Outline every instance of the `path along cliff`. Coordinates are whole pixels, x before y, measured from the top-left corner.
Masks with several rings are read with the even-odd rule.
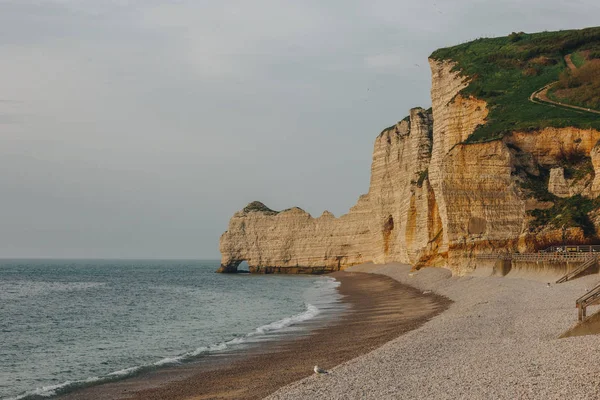
[[[532,103],[557,106],[579,111],[600,115],[600,111],[594,110],[587,108],[559,102],[552,100],[548,97],[548,91],[559,82],[553,82],[546,85],[532,93],[529,99]],[[565,57],[565,61],[567,66],[570,70],[574,70],[578,68],[572,63],[571,56],[570,54]]]
[[[562,241],[561,227],[539,221],[553,207],[562,207],[561,199],[595,198],[600,192],[600,130],[571,127],[549,127],[509,132],[501,138],[473,144],[467,140],[477,127],[486,123],[489,107],[487,101],[462,93],[469,81],[453,61],[429,59],[432,76],[431,96],[432,109],[411,109],[408,117],[380,133],[375,139],[369,192],[361,196],[348,213],[337,218],[327,211],[316,219],[298,207],[277,212],[256,201],[234,215],[220,241],[222,258],[220,272],[235,272],[242,261],[246,260],[252,273],[323,273],[366,262],[383,263],[398,262],[421,266],[443,266],[460,275],[474,270],[476,254],[503,251],[533,251]],[[567,239],[574,243],[590,243],[590,234],[579,225],[567,229]],[[563,162],[575,154],[589,161],[589,168],[572,169]],[[599,225],[597,215],[594,211],[584,215],[594,227]],[[536,191],[542,191],[548,198],[536,196]]]

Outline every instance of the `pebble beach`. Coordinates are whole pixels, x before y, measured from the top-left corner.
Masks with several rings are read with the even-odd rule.
[[[452,277],[450,271],[438,268],[428,268],[411,272],[410,266],[398,264],[378,265],[367,264],[347,269],[351,271],[385,275],[426,293],[430,291],[453,301],[449,308],[421,326],[398,337],[371,352],[337,366],[326,376],[313,375],[282,388],[267,398],[271,400],[298,399],[590,399],[600,397],[600,339],[597,335],[579,336],[559,339],[560,335],[576,324],[577,318],[575,299],[597,284],[600,279],[597,274],[585,276],[562,284],[554,284],[553,277],[540,275],[523,278],[484,276]],[[588,316],[597,310],[589,308]]]

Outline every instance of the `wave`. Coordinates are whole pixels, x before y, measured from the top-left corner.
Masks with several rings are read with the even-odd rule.
[[[315,318],[321,313],[321,309],[312,304],[305,303],[306,310],[297,314],[259,327],[244,336],[213,345],[200,347],[192,351],[173,357],[167,357],[150,364],[131,367],[112,372],[104,376],[90,377],[82,380],[68,381],[54,385],[43,386],[6,400],[30,400],[49,397],[75,389],[102,383],[118,380],[164,366],[180,364],[184,362],[203,355],[223,351],[255,340],[261,336],[283,331],[287,328]],[[317,281],[317,286],[333,289],[339,285],[339,281],[332,278],[328,278]]]
[[[304,321],[314,318],[319,314],[320,314],[320,310],[315,306],[311,304],[307,304],[307,310],[304,312],[291,317],[285,318],[275,322],[257,328],[253,334],[249,334],[248,336],[252,336],[261,335],[274,331],[278,331]]]
[[[329,288],[335,288],[341,285],[341,282],[331,277],[322,277],[324,278],[320,280],[316,282],[315,281],[315,286],[319,287],[320,286],[325,286]]]

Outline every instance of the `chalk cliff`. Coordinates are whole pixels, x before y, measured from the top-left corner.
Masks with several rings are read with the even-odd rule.
[[[474,256],[482,252],[538,249],[560,241],[564,215],[557,210],[578,205],[568,202],[575,198],[593,198],[600,194],[600,131],[573,127],[537,129],[511,132],[498,139],[475,143],[467,140],[477,127],[486,123],[489,111],[487,101],[462,93],[470,78],[463,75],[454,62],[431,59],[432,83],[431,92],[432,106],[430,110],[412,108],[408,117],[380,133],[375,140],[369,190],[346,215],[336,218],[328,211],[316,219],[297,207],[277,213],[259,202],[252,203],[231,218],[228,229],[221,237],[220,248],[222,255],[220,272],[235,272],[240,262],[246,260],[252,272],[272,273],[322,273],[365,262],[384,263],[394,261],[420,266],[443,266],[460,275],[475,268]],[[580,226],[567,230],[571,242],[587,242],[595,238],[594,228],[598,223],[595,211],[584,210],[581,218],[589,218],[591,232]]]
[[[222,272],[234,272],[241,261],[247,261],[251,272],[276,272],[287,273],[310,272],[326,272],[369,261],[382,262],[397,260],[408,262],[418,260],[420,254],[432,239],[441,228],[439,217],[429,203],[436,203],[427,176],[427,170],[431,156],[433,125],[431,111],[415,108],[410,111],[410,116],[384,131],[376,138],[371,169],[371,182],[368,194],[361,196],[349,213],[337,218],[327,211],[315,219],[299,208],[276,212],[258,202],[252,203],[231,218],[228,230],[221,236],[220,247],[222,255]]]

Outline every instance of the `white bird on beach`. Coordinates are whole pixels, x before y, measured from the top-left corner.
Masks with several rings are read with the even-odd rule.
[[[314,372],[317,374],[328,374],[329,372],[315,365],[314,368]]]

